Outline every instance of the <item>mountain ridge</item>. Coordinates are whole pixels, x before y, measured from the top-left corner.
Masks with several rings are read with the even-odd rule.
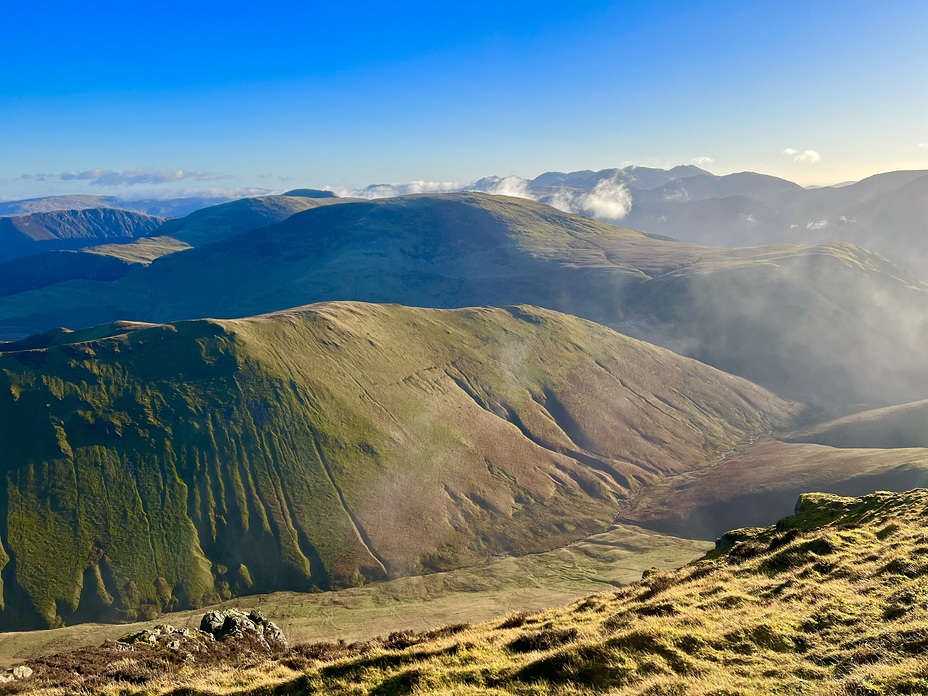
[[[499,553],[524,554],[553,548],[608,528],[623,497],[670,474],[704,466],[739,440],[788,421],[799,408],[750,383],[580,319],[537,308],[434,310],[356,303],[330,303],[246,319],[189,321],[157,326],[120,325],[45,338],[47,347],[0,353],[0,444],[8,487],[0,493],[0,552],[4,626],[27,629],[104,618],[125,620],[253,592],[324,589],[395,576],[450,569]]]

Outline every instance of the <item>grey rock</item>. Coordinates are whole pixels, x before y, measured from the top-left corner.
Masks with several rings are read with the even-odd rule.
[[[234,609],[222,611],[215,611],[207,613],[201,621],[200,630],[210,634],[218,640],[249,638],[269,650],[277,650],[289,648],[289,644],[283,632],[277,625],[270,621],[259,612],[255,611],[248,613]]]

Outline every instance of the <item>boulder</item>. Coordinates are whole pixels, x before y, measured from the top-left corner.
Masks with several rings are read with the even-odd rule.
[[[12,675],[16,680],[29,679],[33,674],[33,669],[25,665],[19,665],[21,666],[14,667],[12,671]]]
[[[213,636],[216,640],[239,639],[243,638],[250,639],[269,650],[281,650],[289,648],[289,644],[282,630],[275,624],[264,617],[260,612],[254,611],[247,613],[234,609],[206,613],[201,622],[200,630]]]
[[[15,681],[28,679],[33,676],[35,670],[25,665],[19,665],[0,674],[0,684],[6,684]]]

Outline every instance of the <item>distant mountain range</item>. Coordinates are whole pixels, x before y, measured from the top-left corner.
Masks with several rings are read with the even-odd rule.
[[[531,201],[474,193],[327,204],[295,214],[274,225],[227,236],[229,228],[213,219],[219,240],[132,267],[116,282],[71,281],[0,298],[0,337],[14,338],[60,326],[81,328],[122,319],[161,322],[200,317],[241,317],[319,301],[346,299],[437,307],[504,305],[525,301],[598,321],[750,379],[788,397],[815,404],[886,404],[923,398],[928,386],[923,350],[928,331],[928,291],[879,257],[847,244],[808,248],[800,245],[726,250],[652,238],[633,231],[571,215]]]
[[[479,180],[472,189],[521,195],[579,214],[620,223],[632,228],[710,246],[735,247],[785,243],[817,244],[848,241],[878,252],[917,277],[928,279],[928,170],[891,172],[832,187],[804,188],[792,182],[770,176],[748,172],[718,176],[694,166],[682,166],[666,170],[632,166],[627,168],[565,173],[549,172],[530,180],[494,177]],[[597,205],[604,197],[623,203],[619,206]]]
[[[215,205],[232,200],[229,196],[197,196],[157,199],[127,199],[111,196],[77,194],[52,196],[10,201],[0,201],[0,217],[28,215],[36,213],[107,208],[115,208],[143,213],[164,218],[181,217],[202,208]]]

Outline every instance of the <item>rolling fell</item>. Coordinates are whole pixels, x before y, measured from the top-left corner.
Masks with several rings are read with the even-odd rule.
[[[279,224],[252,230],[155,260],[150,266],[134,268],[117,282],[70,282],[0,298],[0,339],[10,340],[64,325],[76,329],[119,320],[161,322],[209,316],[232,319],[319,301],[355,300],[438,307],[452,307],[530,303],[592,319],[757,382],[789,398],[820,406],[878,406],[928,397],[928,371],[922,353],[928,337],[928,291],[881,257],[845,243],[814,247],[791,245],[738,249],[716,249],[660,239],[566,213],[526,200],[471,193],[416,196],[324,206],[295,214]]]
[[[110,325],[88,332],[54,332],[0,355],[0,456],[6,486],[0,497],[0,557],[3,605],[0,620],[6,628],[46,627],[95,619],[135,619],[257,591],[325,589],[470,565],[494,554],[522,554],[549,550],[607,529],[623,499],[668,476],[707,466],[737,443],[788,422],[798,409],[754,384],[581,319],[530,307],[447,311],[336,302],[241,320],[199,320],[158,326]]]

